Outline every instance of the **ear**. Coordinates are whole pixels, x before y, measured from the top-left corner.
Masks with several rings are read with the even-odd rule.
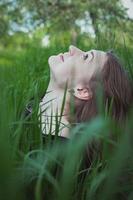
[[[73,89],[73,95],[78,98],[82,100],[88,100],[92,98],[92,92],[90,88],[85,86],[81,84],[79,84],[74,88]]]

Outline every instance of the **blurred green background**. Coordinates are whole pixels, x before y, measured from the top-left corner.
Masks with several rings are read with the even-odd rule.
[[[39,200],[44,199],[61,200],[98,199],[102,200],[117,199],[133,199],[133,176],[132,143],[133,139],[132,133],[133,127],[132,123],[133,115],[131,112],[127,121],[120,126],[115,125],[111,119],[105,119],[102,114],[89,124],[81,124],[73,131],[83,133],[81,139],[74,140],[66,145],[59,145],[57,141],[51,146],[49,140],[44,144],[39,127],[38,114],[38,106],[40,98],[45,94],[49,79],[48,56],[67,51],[70,43],[84,50],[96,49],[105,50],[112,50],[119,56],[131,79],[133,78],[133,19],[128,14],[127,10],[124,6],[123,1],[117,0],[11,0],[0,0],[0,199],[18,200],[33,199]],[[91,142],[96,137],[103,141],[102,159],[95,159],[88,171],[87,169],[81,170],[80,165],[83,158],[83,150],[87,141]],[[29,118],[24,118],[24,111],[31,98],[34,98],[33,107],[33,115]],[[113,142],[107,134],[112,131],[115,132]],[[80,175],[84,174],[84,170],[87,174],[86,177],[79,180]]]

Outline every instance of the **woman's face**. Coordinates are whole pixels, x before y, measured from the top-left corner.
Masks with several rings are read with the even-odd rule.
[[[70,88],[82,82],[83,81],[89,81],[94,74],[100,72],[102,69],[107,59],[107,56],[105,52],[97,50],[90,50],[86,52],[81,50],[78,48],[74,46],[70,45],[69,50],[68,52],[62,53],[61,53],[57,55],[50,56],[48,62],[49,64],[52,77],[55,80],[59,87],[63,88],[65,86],[66,82],[68,83],[68,87]]]

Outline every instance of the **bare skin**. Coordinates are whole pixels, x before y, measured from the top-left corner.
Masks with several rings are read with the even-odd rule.
[[[88,88],[86,87],[85,82],[89,81],[89,79],[95,74],[93,73],[99,72],[101,71],[107,59],[106,53],[102,51],[94,50],[92,50],[85,52],[76,47],[71,45],[69,48],[69,52],[62,54],[51,56],[48,61],[50,68],[50,80],[49,85],[47,89],[46,94],[43,99],[43,100],[40,104],[40,108],[42,113],[43,111],[41,122],[42,120],[42,130],[44,134],[48,134],[50,129],[49,124],[50,124],[51,114],[54,116],[57,114],[60,115],[61,111],[62,104],[66,82],[67,84],[67,89],[66,98],[63,115],[61,121],[59,135],[65,137],[70,138],[69,131],[70,124],[67,120],[68,108],[68,103],[70,100],[70,91],[72,88],[74,92],[74,96],[78,98],[86,101],[90,99],[93,95],[92,91]],[[53,118],[52,121],[52,134],[55,134],[55,118]],[[47,110],[44,112],[45,108]],[[45,125],[46,123],[46,129],[45,127],[44,129]],[[51,101],[48,103],[46,102]]]

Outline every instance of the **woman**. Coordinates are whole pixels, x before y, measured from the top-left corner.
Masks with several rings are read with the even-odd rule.
[[[76,47],[71,45],[69,48],[69,52],[62,54],[51,56],[48,61],[50,68],[50,80],[46,94],[40,103],[42,130],[45,135],[49,133],[56,134],[58,131],[58,135],[69,138],[71,137],[70,132],[70,127],[72,123],[78,123],[88,121],[93,118],[98,114],[98,110],[96,102],[97,91],[100,85],[102,88],[105,106],[109,111],[110,104],[112,109],[111,113],[114,119],[119,120],[123,120],[126,116],[127,113],[130,108],[132,101],[132,89],[131,84],[126,73],[122,67],[118,60],[113,54],[109,52],[105,52],[97,50],[90,50],[85,52]],[[73,102],[73,115],[71,112],[71,102]],[[62,105],[65,98],[64,108],[62,113]],[[60,126],[58,128],[58,122]]]

